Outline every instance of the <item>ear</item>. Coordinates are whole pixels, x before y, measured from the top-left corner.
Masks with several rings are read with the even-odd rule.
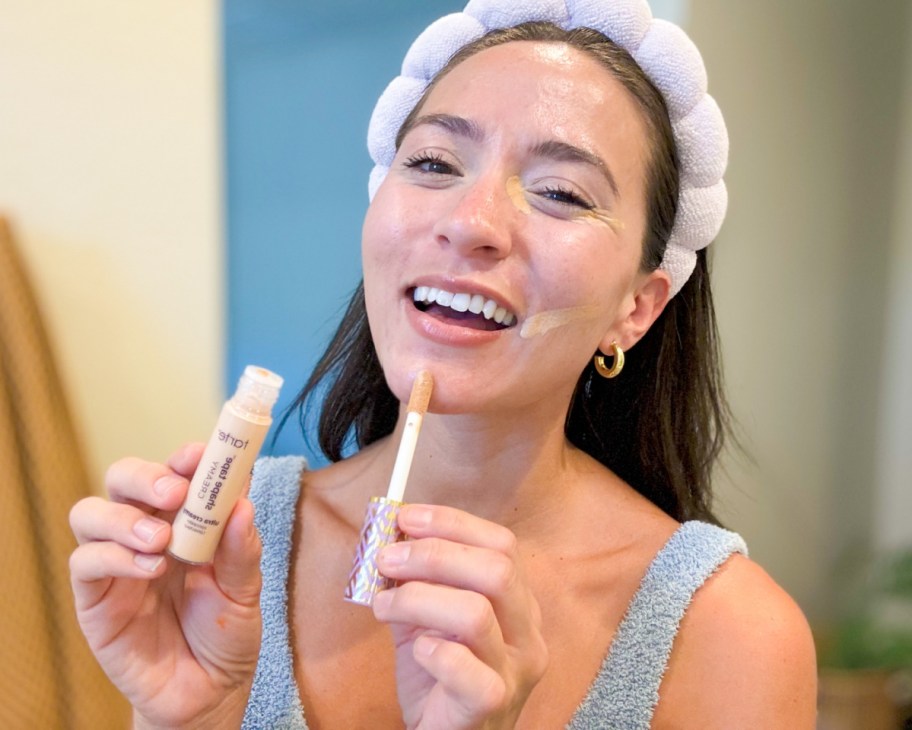
[[[663,311],[670,298],[671,284],[669,275],[663,270],[657,269],[638,279],[635,287],[625,300],[618,319],[600,343],[600,350],[605,353],[610,352],[611,343],[616,342],[625,351],[634,346],[648,330]]]

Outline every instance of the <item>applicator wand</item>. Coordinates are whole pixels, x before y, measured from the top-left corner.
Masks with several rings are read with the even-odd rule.
[[[344,596],[347,601],[370,607],[377,592],[393,585],[393,581],[380,574],[376,563],[378,552],[385,546],[402,539],[402,532],[398,529],[397,517],[400,510],[424,415],[427,410],[433,388],[433,379],[429,371],[423,370],[415,378],[408,403],[406,419],[386,497],[372,497],[368,505],[354,562]]]

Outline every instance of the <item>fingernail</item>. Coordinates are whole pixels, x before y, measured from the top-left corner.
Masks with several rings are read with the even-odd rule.
[[[168,475],[160,478],[153,484],[153,490],[155,494],[161,497],[165,496],[173,488],[183,481],[180,477]]]
[[[414,528],[420,528],[428,526],[431,521],[431,511],[424,507],[409,505],[402,508],[400,512],[400,520],[406,526]]]
[[[388,566],[399,566],[406,562],[410,553],[411,547],[408,542],[397,542],[389,545],[383,548],[380,554],[381,562]]]
[[[139,553],[134,556],[134,563],[143,570],[150,572],[154,572],[162,562],[164,559],[164,555],[150,555],[142,553]]]
[[[144,517],[134,524],[133,531],[140,539],[147,543],[151,543],[157,534],[166,526],[166,522],[149,517]]]

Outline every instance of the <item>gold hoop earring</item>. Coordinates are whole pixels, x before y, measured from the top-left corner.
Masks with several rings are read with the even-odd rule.
[[[611,346],[613,362],[610,368],[605,365],[605,356],[600,353],[594,357],[594,365],[599,375],[607,379],[612,379],[619,375],[623,368],[625,360],[623,350],[618,346],[616,342],[612,342]]]

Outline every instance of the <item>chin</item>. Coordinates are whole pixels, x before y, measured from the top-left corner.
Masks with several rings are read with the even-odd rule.
[[[426,361],[418,358],[406,367],[384,367],[385,378],[388,386],[397,399],[404,404],[408,403],[415,375],[422,370],[428,370],[434,378],[434,387],[428,412],[443,415],[460,415],[484,411],[490,404],[491,395],[479,388],[479,378],[487,379],[476,371],[471,372],[459,371],[451,365],[437,361]]]

